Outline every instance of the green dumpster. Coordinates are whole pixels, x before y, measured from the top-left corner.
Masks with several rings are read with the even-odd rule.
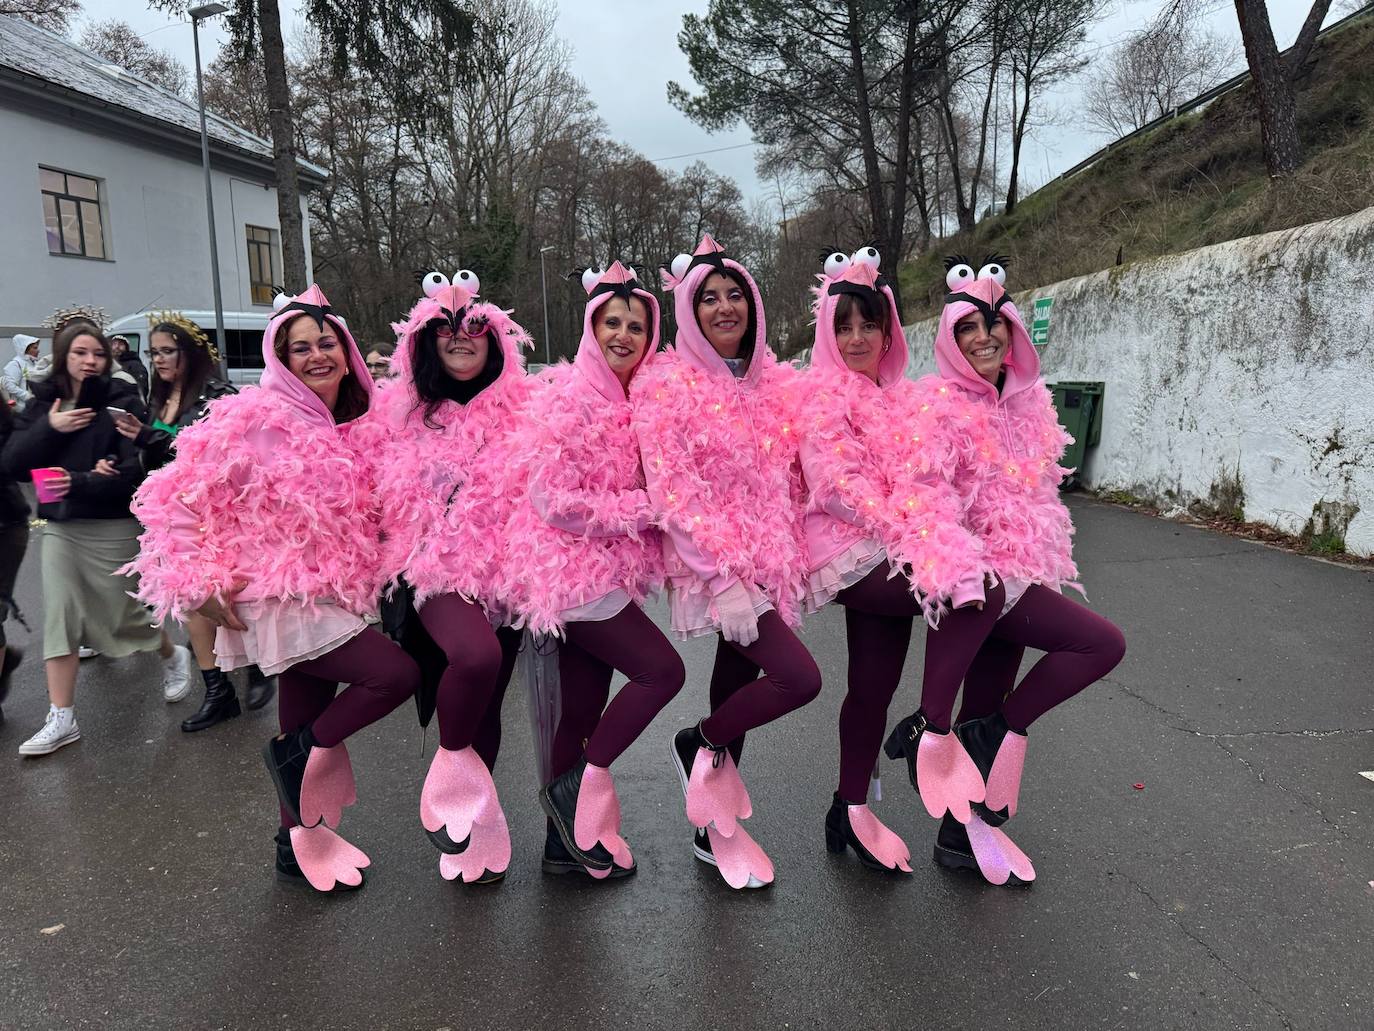
[[[1098,444],[1100,440],[1105,383],[1100,382],[1082,381],[1069,381],[1050,385],[1059,421],[1074,439],[1065,452],[1060,464],[1075,471],[1066,478],[1062,486],[1066,488],[1078,486],[1080,473],[1085,461],[1087,449]]]

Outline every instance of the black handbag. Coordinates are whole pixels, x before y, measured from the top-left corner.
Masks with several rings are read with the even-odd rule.
[[[419,725],[426,729],[435,712],[439,682],[448,666],[447,656],[425,629],[414,603],[414,589],[402,579],[393,591],[383,597],[379,610],[383,632],[395,641],[416,661],[421,673],[421,684],[414,697]]]

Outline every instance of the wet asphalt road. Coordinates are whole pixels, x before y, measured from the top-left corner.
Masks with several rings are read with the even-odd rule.
[[[0,730],[0,1024],[4,1028],[1034,1028],[1374,1028],[1374,784],[1357,773],[1373,769],[1374,576],[1087,501],[1074,500],[1078,557],[1093,605],[1125,628],[1129,654],[1112,676],[1033,727],[1021,811],[1010,828],[1040,874],[1032,891],[1012,892],[944,871],[928,861],[935,828],[890,762],[878,813],[911,844],[914,876],[881,876],[824,851],[822,821],[834,784],[845,653],[841,619],[829,611],[806,628],[827,683],[818,702],[753,735],[743,768],[755,805],[749,829],[775,860],[779,878],[771,890],[737,894],[695,859],[666,745],[671,731],[700,715],[712,644],[687,644],[688,689],[615,766],[626,831],[641,868],[636,878],[598,884],[540,874],[543,831],[523,689],[514,684],[505,710],[506,742],[495,776],[511,826],[515,857],[504,884],[472,888],[443,881],[417,818],[418,793],[437,735],[423,744],[409,705],[350,741],[361,803],[347,812],[343,831],[373,857],[364,891],[330,898],[279,886],[270,875],[276,803],[257,751],[274,726],[270,708],[193,737],[175,727],[197,702],[163,703],[155,657],[83,663],[77,704],[84,740],[45,759],[20,761],[14,751],[46,711],[39,662],[21,667]],[[29,555],[18,598],[41,626],[37,555]],[[891,719],[915,707],[914,658]]]

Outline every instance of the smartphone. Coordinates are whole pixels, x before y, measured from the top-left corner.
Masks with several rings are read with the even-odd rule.
[[[110,392],[110,381],[100,376],[93,376],[82,380],[76,401],[76,409],[91,409],[99,411],[104,409]]]
[[[114,406],[108,406],[107,404],[106,409],[111,415],[117,417],[131,414],[127,410]]]

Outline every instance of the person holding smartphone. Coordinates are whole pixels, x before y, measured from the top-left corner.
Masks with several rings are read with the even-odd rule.
[[[162,311],[149,314],[149,347],[155,377],[149,395],[151,423],[147,425],[133,414],[110,406],[118,432],[141,449],[145,467],[150,471],[166,465],[174,457],[177,433],[207,415],[213,400],[237,393],[233,386],[215,376],[219,355],[203,329],[177,311]],[[192,612],[186,620],[187,630],[206,693],[198,711],[181,722],[183,732],[199,732],[242,714],[234,686],[227,673],[217,667],[214,650],[216,628],[205,616]],[[276,678],[267,678],[256,664],[247,667],[248,683],[246,706],[255,711],[270,702],[276,691]]]
[[[139,527],[129,510],[130,500],[144,474],[135,445],[118,433],[106,405],[117,406],[142,418],[147,415],[134,387],[110,379],[110,350],[102,331],[91,322],[75,321],[64,326],[54,338],[54,371],[47,380],[33,385],[34,396],[17,419],[0,459],[5,475],[21,479],[39,472],[42,485],[38,514],[44,520],[42,566],[45,600],[43,637],[50,710],[43,727],[19,746],[21,756],[44,756],[81,738],[74,707],[79,645],[87,644],[111,659],[143,651],[158,650],[163,660],[163,696],[177,702],[189,692],[190,653],[151,623],[147,610],[129,595],[137,582],[116,572],[137,555]]]

